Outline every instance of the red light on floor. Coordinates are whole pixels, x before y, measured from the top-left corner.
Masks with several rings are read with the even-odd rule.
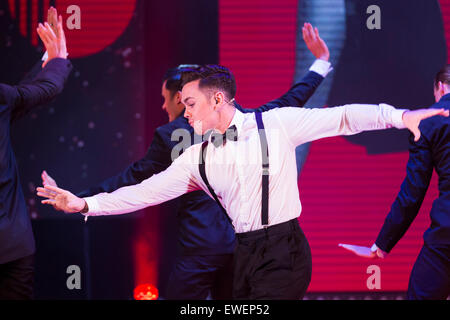
[[[158,289],[154,286],[150,284],[142,284],[137,286],[134,290],[134,299],[137,300],[156,300],[158,297]]]

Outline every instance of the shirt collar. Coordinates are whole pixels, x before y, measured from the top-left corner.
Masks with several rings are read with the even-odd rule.
[[[238,136],[238,138],[241,131],[242,133],[242,129],[244,120],[244,114],[236,108],[235,107],[235,112],[231,121],[227,128],[229,128],[234,125],[236,126]],[[213,130],[209,130],[205,135],[206,139],[210,142],[211,142],[211,138],[212,132],[216,129],[211,129]]]
[[[235,113],[228,127],[235,125],[238,131],[238,134],[242,129],[243,124],[244,120],[244,114],[236,108],[235,109]]]

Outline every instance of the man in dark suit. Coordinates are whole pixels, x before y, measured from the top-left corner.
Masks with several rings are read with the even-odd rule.
[[[383,258],[389,253],[406,232],[418,213],[430,183],[434,168],[439,178],[439,196],[433,203],[430,214],[431,224],[424,234],[424,244],[411,272],[407,294],[407,298],[412,300],[421,299],[446,299],[450,294],[450,119],[446,117],[432,117],[421,122],[419,127],[421,134],[420,139],[416,140],[410,135],[409,159],[407,165],[407,175],[377,238],[372,248],[348,245],[340,245],[361,256],[372,258],[378,257]],[[431,108],[439,108],[450,109],[450,65],[446,65],[436,76],[434,86],[434,94],[436,102]]]
[[[232,299],[232,260],[235,237],[234,230],[226,213],[203,191],[196,191],[180,196],[179,201],[179,235],[178,239],[180,252],[169,280],[166,294],[164,298],[174,300],[181,299],[198,300],[207,298],[210,292],[213,299]],[[85,197],[104,192],[111,192],[124,186],[134,185],[168,168],[177,155],[192,144],[201,141],[201,137],[195,136],[194,131],[184,116],[184,106],[181,100],[181,75],[192,70],[195,66],[183,66],[173,69],[169,69],[163,79],[162,92],[164,99],[163,109],[168,113],[170,122],[156,129],[152,143],[145,156],[134,163],[121,173],[108,179],[99,185],[77,194],[78,197]],[[329,53],[326,45],[309,23],[304,25],[303,36],[308,47],[318,60],[313,65],[311,69],[302,80],[294,85],[286,94],[256,109],[244,109],[235,103],[236,107],[243,112],[267,111],[275,108],[289,106],[303,106],[322,81],[329,70]],[[56,186],[56,182],[44,171],[42,175],[43,184]],[[189,138],[180,140],[177,138],[186,138],[185,132]]]
[[[61,18],[57,22],[55,9],[51,9],[54,15],[56,25],[39,25],[38,33],[46,48],[48,56],[44,63],[40,62],[20,85],[14,86],[0,84],[0,299],[31,299],[33,295],[34,271],[34,260],[35,244],[31,224],[19,179],[15,158],[10,139],[10,126],[16,120],[34,108],[50,101],[61,91],[71,69],[71,64],[67,59],[67,53]]]

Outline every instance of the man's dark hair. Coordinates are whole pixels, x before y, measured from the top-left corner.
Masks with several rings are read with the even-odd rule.
[[[182,75],[187,72],[196,72],[194,71],[200,68],[200,66],[198,65],[189,65],[185,64],[187,65],[180,65],[177,67],[173,68],[169,68],[166,72],[163,77],[163,82],[165,81],[166,82],[165,87],[170,93],[172,99],[176,92],[181,91],[182,88],[181,83],[182,79]]]
[[[200,79],[199,86],[200,89],[206,89],[209,91],[215,90],[219,90],[224,92],[227,100],[230,100],[234,98],[236,93],[236,85],[234,76],[228,68],[218,65],[205,65],[194,71],[190,72],[183,73],[181,87],[190,82],[195,81]]]
[[[434,82],[434,87],[437,88],[439,82],[442,82],[443,84],[450,85],[450,64],[447,64],[436,74]]]

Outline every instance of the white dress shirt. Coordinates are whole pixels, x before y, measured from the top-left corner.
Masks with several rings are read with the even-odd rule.
[[[263,113],[262,117],[266,131],[268,142],[270,170],[269,181],[269,225],[274,225],[299,217],[302,209],[298,191],[295,149],[298,145],[322,138],[341,135],[351,135],[364,131],[391,128],[404,128],[402,117],[404,110],[399,110],[385,104],[375,105],[352,104],[333,108],[317,109],[295,108],[291,107],[275,109]],[[238,141],[227,140],[224,146],[215,147],[212,143],[208,143],[205,161],[205,169],[208,180],[231,219],[236,233],[246,232],[261,229],[261,198],[262,172],[261,147],[254,113],[242,113],[236,109],[230,125],[235,125],[237,129]],[[121,188],[111,193],[102,193],[85,199],[90,210],[84,215],[94,216],[99,215],[123,214],[161,203],[177,197],[185,193],[202,189],[211,196],[199,173],[198,165],[201,143],[188,148],[164,171],[151,177],[136,185]]]

